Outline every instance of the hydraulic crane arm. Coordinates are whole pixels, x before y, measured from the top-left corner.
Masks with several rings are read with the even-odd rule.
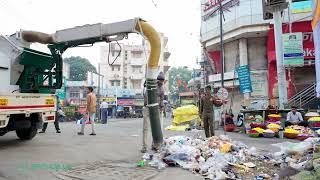
[[[53,84],[51,88],[59,89],[62,84],[62,63],[63,65],[62,55],[65,50],[69,48],[87,44],[93,44],[99,42],[109,42],[125,38],[130,33],[138,33],[145,37],[149,41],[151,49],[147,66],[147,82],[148,102],[153,140],[155,147],[161,144],[163,140],[162,129],[161,131],[159,112],[159,105],[157,101],[157,82],[156,80],[161,48],[161,43],[158,34],[154,28],[146,22],[140,18],[136,18],[125,21],[106,24],[101,23],[90,25],[79,26],[72,28],[61,30],[53,34],[48,34],[31,31],[22,31],[21,34],[23,40],[31,43],[36,42],[44,44],[48,44],[48,48],[51,50],[52,57],[55,61],[55,84]]]
[[[36,42],[44,44],[49,44],[48,48],[59,50],[61,54],[68,48],[79,46],[79,45],[92,44],[99,42],[109,42],[117,40],[121,40],[126,37],[130,33],[138,33],[145,37],[149,41],[151,48],[151,52],[149,57],[147,75],[148,78],[155,79],[157,75],[157,72],[161,48],[160,41],[158,34],[153,27],[143,20],[139,18],[129,20],[107,24],[103,24],[101,23],[89,25],[79,26],[72,28],[57,31],[53,34],[47,34],[38,32],[30,31],[22,31],[22,38],[26,41],[31,43]]]

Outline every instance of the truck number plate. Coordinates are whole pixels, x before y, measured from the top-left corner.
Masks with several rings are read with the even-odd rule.
[[[54,100],[52,99],[46,99],[46,105],[54,105]]]
[[[1,98],[0,101],[0,106],[7,106],[8,104],[8,99],[5,99]]]

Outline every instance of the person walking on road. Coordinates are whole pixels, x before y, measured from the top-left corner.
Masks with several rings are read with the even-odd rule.
[[[92,133],[89,135],[96,135],[94,128],[94,122],[96,114],[96,97],[94,93],[93,94],[93,89],[92,87],[88,87],[87,90],[87,102],[86,109],[89,122],[90,121],[92,128]],[[82,122],[81,128],[81,132],[78,132],[78,135],[84,135],[85,122]]]
[[[108,104],[105,99],[104,99],[102,103],[101,104],[101,108],[100,106],[101,110],[101,115],[102,123],[105,124],[107,123],[108,111]]]
[[[209,84],[205,89],[205,94],[202,98],[201,96],[200,109],[200,114],[202,119],[203,127],[204,125],[205,134],[207,138],[215,135],[214,129],[213,114],[213,108],[214,104],[218,101],[216,98],[211,96],[211,87]]]
[[[60,104],[60,100],[58,95],[55,95],[56,99],[56,103],[57,105],[56,109],[55,118],[54,124],[56,131],[56,133],[61,133],[59,126],[59,115],[58,111],[61,109]],[[45,133],[46,130],[48,125],[48,122],[44,123],[43,126],[42,131],[38,132],[41,133]]]

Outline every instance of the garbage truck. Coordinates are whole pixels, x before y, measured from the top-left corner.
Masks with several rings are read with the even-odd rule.
[[[155,146],[162,143],[163,137],[160,124],[159,109],[159,105],[157,102],[157,83],[156,79],[161,48],[161,43],[157,31],[149,24],[140,18],[135,18],[124,21],[105,24],[101,23],[85,25],[56,31],[55,33],[50,34],[34,31],[21,30],[10,36],[0,35],[0,42],[0,135],[3,135],[10,131],[16,131],[17,136],[21,139],[26,140],[31,139],[36,135],[37,131],[44,122],[55,122],[56,101],[53,91],[61,88],[63,79],[63,63],[62,54],[69,48],[91,45],[98,42],[104,42],[109,43],[113,41],[118,41],[128,37],[128,33],[136,33],[140,34],[147,39],[150,45],[150,51],[146,75],[148,103],[153,141]],[[31,43],[39,43],[47,45],[49,53],[41,52],[30,48]]]

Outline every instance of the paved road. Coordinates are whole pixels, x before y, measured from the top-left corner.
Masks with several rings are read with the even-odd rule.
[[[67,179],[66,177],[56,173],[51,167],[43,168],[43,165],[70,165],[74,167],[79,167],[74,173],[80,174],[85,171],[93,173],[92,169],[96,167],[106,167],[98,172],[94,171],[99,174],[105,179],[118,179],[110,177],[116,177],[118,172],[110,175],[111,171],[116,171],[111,166],[120,167],[116,164],[122,163],[124,166],[133,167],[141,158],[141,154],[139,151],[141,147],[141,139],[142,119],[116,119],[108,121],[108,124],[96,124],[96,130],[97,136],[89,136],[90,130],[89,126],[86,127],[86,131],[84,136],[79,136],[76,134],[81,126],[74,123],[61,123],[62,134],[55,133],[54,124],[49,124],[46,134],[39,134],[31,141],[19,141],[13,131],[0,138],[0,179],[18,180],[23,179],[57,179],[58,176],[61,179]],[[169,168],[160,172],[153,169],[148,171],[140,170],[143,175],[155,175],[153,179],[158,180],[166,178],[173,179],[193,180],[201,178],[178,168]],[[260,149],[270,151],[270,144],[280,141],[276,139],[250,139],[244,135],[236,133],[228,133],[229,136],[236,140],[241,140],[247,144],[256,146]],[[193,132],[165,132],[165,136],[181,134],[189,135]],[[91,169],[87,167],[81,170],[81,166],[89,165],[92,165]],[[41,164],[43,169],[37,167],[32,167]],[[119,172],[120,174],[127,170],[121,168],[125,170]],[[85,175],[90,176],[90,173]]]

